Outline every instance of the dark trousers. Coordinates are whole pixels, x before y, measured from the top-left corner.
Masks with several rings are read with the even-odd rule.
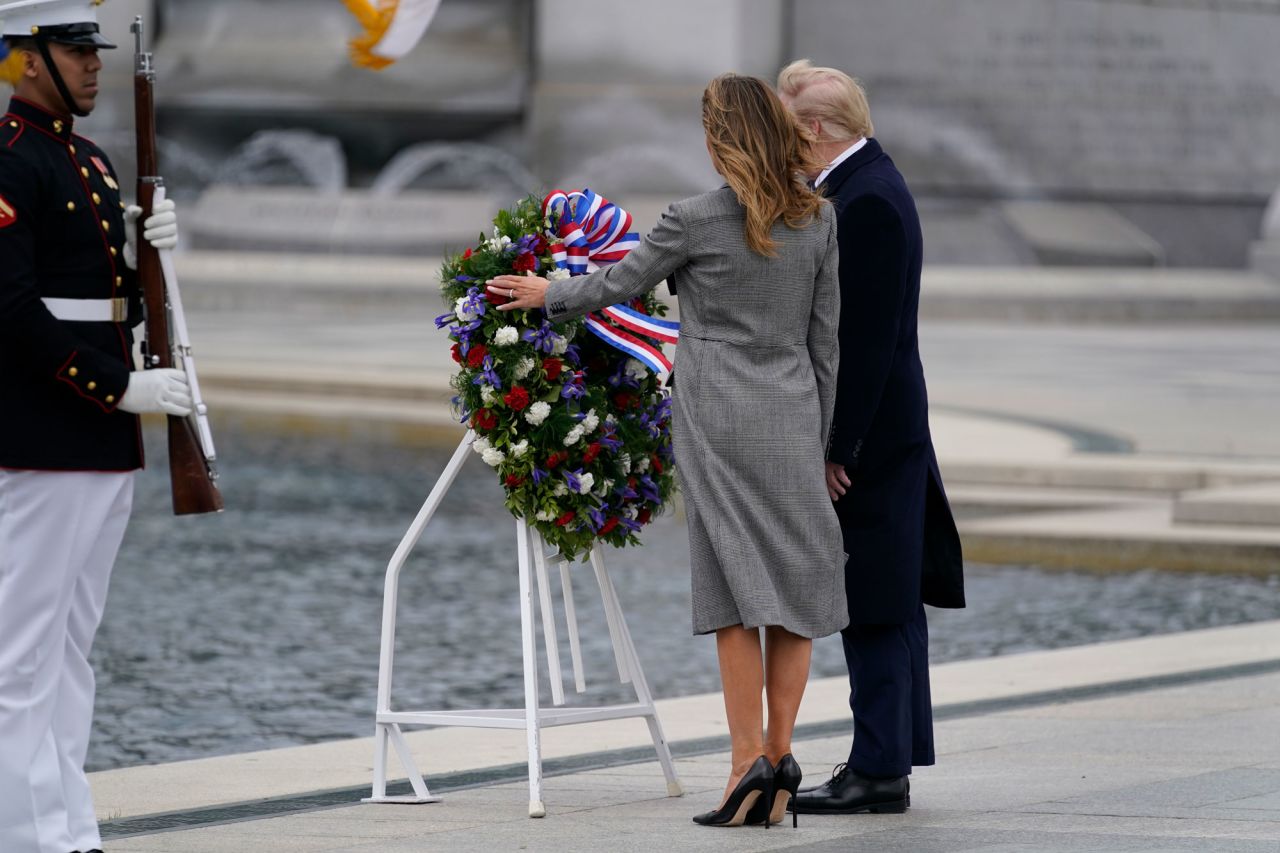
[[[841,632],[851,685],[850,704],[854,719],[854,739],[848,765],[856,774],[873,778],[894,778],[909,775],[912,767],[935,764],[932,714],[928,667],[928,631],[924,607],[922,603],[913,619],[901,625],[852,625]]]

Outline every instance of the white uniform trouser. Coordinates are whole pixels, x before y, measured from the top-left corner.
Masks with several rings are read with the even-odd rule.
[[[131,510],[134,481],[133,473],[0,471],[0,849],[6,853],[68,853],[102,846],[84,766],[92,721],[95,681],[88,659],[105,603],[111,571]]]

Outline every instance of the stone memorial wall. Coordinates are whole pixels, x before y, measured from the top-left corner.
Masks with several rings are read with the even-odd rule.
[[[791,4],[793,54],[847,70],[865,81],[878,132],[920,188],[1057,194],[1069,196],[1263,202],[1280,180],[1280,0],[883,0],[806,0]]]

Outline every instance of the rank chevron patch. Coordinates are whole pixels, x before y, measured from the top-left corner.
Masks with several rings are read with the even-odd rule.
[[[16,208],[2,196],[0,196],[0,228],[5,228],[17,222],[18,216]]]

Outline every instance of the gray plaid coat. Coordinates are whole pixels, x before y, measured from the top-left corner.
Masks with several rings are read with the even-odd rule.
[[[824,451],[832,420],[838,358],[837,329],[840,316],[836,227],[833,209],[824,204],[820,220],[800,229],[774,225],[777,257],[758,256],[745,245],[744,210],[728,187],[672,204],[642,244],[619,262],[588,275],[551,283],[546,298],[548,315],[557,320],[629,300],[668,279],[679,295],[681,322],[673,406],[673,436],[677,473],[686,505],[691,550],[693,630],[700,635],[726,626],[779,626],[805,637],[826,636],[848,624],[841,531],[824,480]]]

